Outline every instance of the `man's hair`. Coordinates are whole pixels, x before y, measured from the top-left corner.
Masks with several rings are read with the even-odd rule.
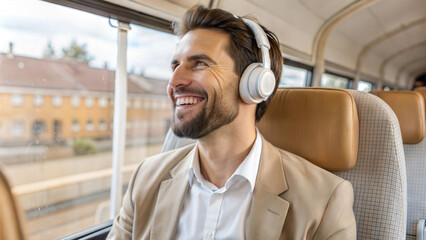
[[[175,33],[182,36],[192,30],[199,29],[216,29],[227,33],[230,37],[229,45],[226,50],[229,55],[235,62],[235,73],[241,78],[244,71],[251,63],[258,62],[262,62],[262,56],[261,51],[258,47],[253,33],[249,27],[245,24],[241,18],[221,9],[211,9],[200,6],[194,6],[184,14],[181,25],[177,26],[175,29]],[[280,50],[279,40],[274,34],[263,26],[259,24],[265,32],[268,38],[270,45],[270,49],[271,69],[275,76],[276,82],[275,89],[269,98],[265,101],[258,104],[256,110],[256,121],[259,121],[265,112],[273,95],[274,95],[279,84],[282,70],[283,60]]]

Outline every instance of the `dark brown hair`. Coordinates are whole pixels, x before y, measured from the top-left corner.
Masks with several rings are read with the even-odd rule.
[[[181,25],[176,26],[175,33],[181,36],[192,30],[199,29],[217,29],[225,32],[230,35],[230,42],[228,48],[226,49],[229,55],[235,62],[235,73],[241,78],[244,71],[251,63],[262,62],[261,51],[258,47],[253,33],[240,17],[237,17],[231,13],[220,9],[211,9],[200,6],[194,6],[184,14]],[[283,60],[278,39],[274,34],[263,26],[259,24],[265,32],[268,38],[271,47],[269,52],[271,61],[271,69],[275,76],[276,84],[273,94],[265,101],[258,104],[256,110],[256,121],[259,121],[265,112],[269,103],[277,88],[280,80],[282,70]]]

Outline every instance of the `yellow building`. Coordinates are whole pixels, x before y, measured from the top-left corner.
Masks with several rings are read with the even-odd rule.
[[[115,72],[105,69],[93,68],[86,64],[73,60],[39,59],[25,57],[8,54],[0,54],[0,146],[27,145],[35,142],[43,144],[62,143],[71,139],[84,138],[102,139],[111,138],[112,134],[114,101],[113,97]],[[135,75],[128,75],[127,136],[132,141],[155,141],[155,139],[161,139],[169,125],[171,111],[166,92],[167,81],[147,78]]]

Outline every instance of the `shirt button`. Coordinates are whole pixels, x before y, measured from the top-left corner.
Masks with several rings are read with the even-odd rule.
[[[208,238],[212,238],[213,237],[213,233],[212,232],[208,232],[207,235]]]

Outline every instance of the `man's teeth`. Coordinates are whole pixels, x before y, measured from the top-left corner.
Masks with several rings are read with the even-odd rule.
[[[196,104],[200,101],[196,98],[192,97],[185,97],[183,98],[178,98],[176,101],[176,105],[191,105]]]

